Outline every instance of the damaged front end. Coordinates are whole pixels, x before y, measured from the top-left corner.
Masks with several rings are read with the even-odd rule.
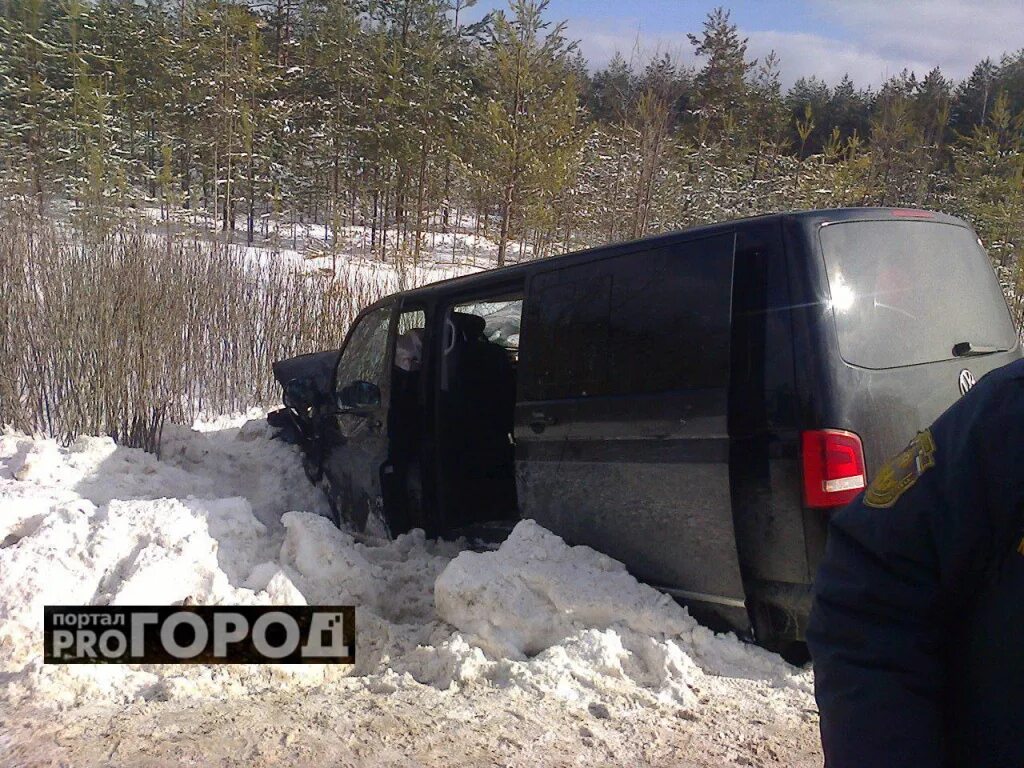
[[[313,483],[320,481],[325,450],[324,425],[322,417],[323,406],[332,402],[333,378],[339,355],[339,350],[329,350],[302,355],[274,362],[272,368],[274,377],[282,386],[284,407],[267,414],[267,422],[276,429],[278,438],[300,446],[304,456],[304,470]]]

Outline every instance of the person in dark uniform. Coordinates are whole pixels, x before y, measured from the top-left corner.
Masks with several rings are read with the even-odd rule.
[[[990,373],[879,471],[865,492],[831,519],[825,557],[816,579],[807,639],[814,666],[822,743],[828,768],[1024,766],[1024,361],[1018,361]]]

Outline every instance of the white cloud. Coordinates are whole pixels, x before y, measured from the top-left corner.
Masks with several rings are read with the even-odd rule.
[[[836,85],[847,73],[858,87],[876,86],[906,68],[923,74],[935,66],[925,60],[917,60],[889,57],[860,45],[811,34],[769,31],[744,33],[749,37],[748,54],[755,57],[763,57],[773,50],[779,55],[783,86],[788,87],[801,77],[814,75],[828,83]]]
[[[975,0],[972,4],[955,0],[807,0],[820,33],[740,29],[741,34],[749,38],[748,52],[753,57],[762,57],[774,49],[779,56],[783,87],[788,89],[799,77],[815,75],[834,85],[847,73],[859,87],[876,86],[906,68],[922,76],[937,65],[949,79],[967,78],[976,63],[987,56],[996,60],[1005,52],[1012,52],[1024,47],[1024,0]],[[579,39],[581,50],[595,70],[605,65],[617,50],[643,63],[654,53],[666,51],[691,66],[697,63],[684,33],[659,33],[648,20],[603,18],[575,19],[568,28],[568,36]]]
[[[567,37],[579,40],[581,51],[593,69],[600,69],[610,61],[616,52],[620,52],[625,59],[641,66],[656,54],[667,53],[677,60],[692,66],[696,61],[685,33],[669,34],[649,32],[646,25],[635,19],[602,19],[598,20],[573,20],[567,29]]]
[[[914,59],[928,62],[930,66],[940,65],[947,74],[956,78],[966,77],[977,62],[987,56],[996,59],[1004,52],[1012,52],[1024,46],[1021,30],[1024,26],[1024,3],[1019,0],[975,0],[969,3],[958,0],[860,0],[853,3],[841,0],[812,0],[825,18],[845,27],[856,35],[869,49],[890,60]]]
[[[774,49],[780,59],[780,71],[783,87],[788,89],[799,77],[815,75],[829,83],[838,83],[847,72],[859,86],[876,85],[905,68],[931,69],[920,62],[902,62],[865,49],[861,46],[811,34],[771,31],[740,31],[748,40],[748,56],[761,59]],[[656,54],[667,52],[676,60],[692,67],[701,65],[684,34],[672,35],[646,33],[641,29],[603,29],[594,25],[577,25],[569,29],[570,36],[580,39],[580,49],[593,69],[599,69],[609,62],[616,51],[640,66]]]

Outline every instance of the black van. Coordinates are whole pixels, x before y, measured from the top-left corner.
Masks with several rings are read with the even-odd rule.
[[[393,534],[420,526],[431,536],[453,531],[482,531],[498,522],[530,517],[574,544],[587,544],[625,563],[637,577],[681,599],[701,618],[775,646],[802,638],[809,605],[809,586],[823,549],[828,512],[858,495],[882,460],[900,449],[985,373],[1022,356],[1020,344],[991,265],[975,233],[960,219],[921,210],[863,208],[781,214],[741,220],[555,257],[429,285],[385,298],[360,313],[341,350],[277,363],[291,420],[307,448],[310,477],[323,480],[340,521],[361,530]]]

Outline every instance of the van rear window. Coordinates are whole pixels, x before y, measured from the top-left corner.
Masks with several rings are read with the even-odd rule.
[[[846,362],[865,368],[882,369],[953,359],[955,345],[970,344],[973,350],[998,351],[1013,348],[1016,338],[1005,300],[989,260],[973,232],[964,227],[936,222],[906,221],[850,221],[822,226],[819,236],[827,271],[841,355]]]

